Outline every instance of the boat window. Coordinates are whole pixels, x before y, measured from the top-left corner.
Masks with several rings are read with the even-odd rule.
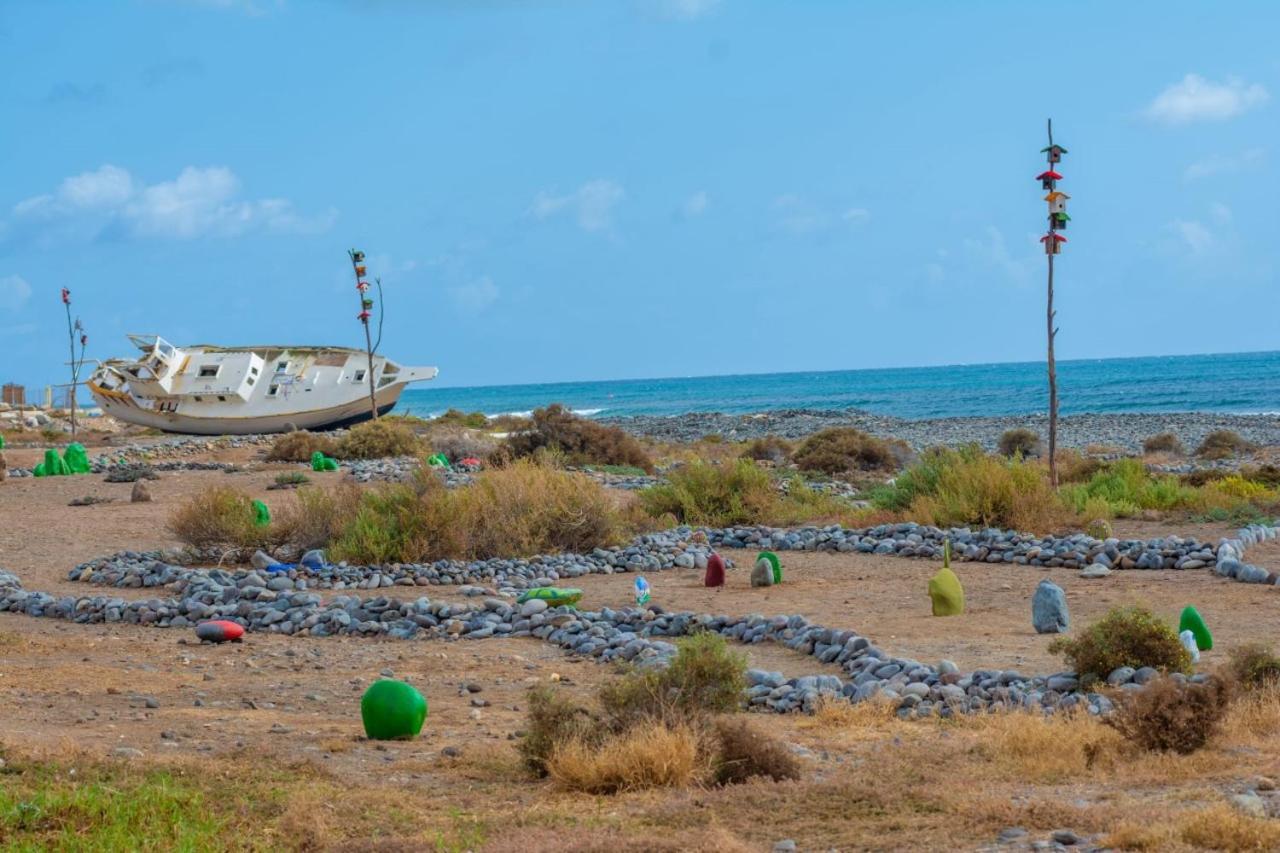
[[[223,402],[227,401],[225,396],[224,396],[219,395],[218,397],[218,401]]]
[[[364,381],[366,373],[366,371],[362,369],[355,371],[353,381],[357,383]]]
[[[202,401],[202,397],[197,395],[197,396],[193,397],[196,402],[200,402]]]
[[[268,396],[277,396],[279,388],[278,384],[270,384],[268,392]]]
[[[287,372],[289,365],[289,361],[279,361],[276,366],[276,372],[278,373]]]
[[[251,366],[250,368],[250,372],[255,376],[259,373],[259,369],[255,366]]]
[[[212,378],[217,377],[220,367],[217,365],[205,365],[200,367],[199,377],[204,378]]]
[[[254,377],[251,376],[247,378],[247,382],[250,386],[254,385],[255,381],[256,381]]]
[[[158,351],[164,356],[169,357],[174,354],[174,350],[172,346],[166,342],[160,341],[157,347]]]

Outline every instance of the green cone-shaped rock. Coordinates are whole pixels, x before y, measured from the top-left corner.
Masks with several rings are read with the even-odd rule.
[[[85,474],[90,473],[91,469],[86,450],[82,444],[78,443],[70,443],[64,453],[64,460],[71,474]]]
[[[271,518],[269,510],[266,504],[262,500],[254,499],[251,503],[254,515],[254,524],[259,527],[264,527],[270,524]]]
[[[772,584],[779,584],[783,581],[783,576],[781,564],[779,557],[773,551],[761,551],[756,560],[765,559],[771,564],[773,577]]]
[[[361,702],[361,714],[366,736],[376,740],[411,739],[419,734],[428,712],[427,701],[418,690],[405,682],[383,679],[375,682],[364,692]]]
[[[1181,613],[1178,629],[1179,633],[1186,630],[1190,630],[1194,636],[1198,650],[1203,651],[1212,649],[1213,643],[1212,636],[1203,619],[1194,606],[1187,606]]]
[[[44,461],[36,465],[33,469],[33,476],[38,477],[67,475],[71,473],[65,462],[54,449],[48,449],[45,453]]]
[[[964,594],[959,579],[952,569],[944,566],[928,581],[928,592],[932,601],[932,612],[934,616],[942,616],[961,615],[964,610]]]

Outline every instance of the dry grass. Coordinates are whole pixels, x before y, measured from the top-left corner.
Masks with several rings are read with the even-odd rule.
[[[233,487],[216,486],[197,493],[186,502],[175,509],[168,521],[169,530],[182,541],[198,547],[251,548],[267,544],[268,532],[255,526],[251,496]]]
[[[265,458],[269,461],[279,461],[303,463],[311,461],[313,452],[318,451],[332,457],[336,451],[336,444],[329,436],[303,431],[295,431],[281,435],[274,441]]]
[[[381,418],[353,426],[338,442],[334,455],[343,459],[368,459],[416,455],[422,448],[415,433],[405,422],[395,419]]]
[[[910,454],[909,448],[900,440],[885,440],[850,427],[838,427],[820,431],[806,438],[791,456],[793,461],[800,470],[815,471],[833,475],[869,471],[895,471]]]
[[[1107,846],[1121,850],[1165,851],[1180,850],[1255,851],[1280,849],[1280,825],[1276,821],[1247,816],[1223,803],[1181,814],[1171,823],[1148,820],[1125,820],[1103,839]]]
[[[715,721],[712,732],[715,739],[713,779],[719,785],[741,784],[758,777],[775,781],[796,780],[801,776],[800,763],[787,746],[743,717],[725,717]]]
[[[609,794],[658,787],[683,787],[697,784],[706,779],[710,770],[698,731],[688,723],[651,720],[648,724],[638,724],[600,743],[573,739],[558,745],[547,762],[547,773],[554,782],[565,789],[595,794]]]
[[[640,468],[647,472],[654,471],[652,460],[639,441],[618,427],[607,426],[575,415],[559,404],[533,411],[531,428],[511,434],[507,440],[507,447],[514,458],[532,457],[541,451],[553,451],[562,455],[573,464],[622,465]]]
[[[272,532],[274,540],[288,543],[303,549],[323,548],[340,535],[359,507],[363,490],[353,483],[342,483],[330,489],[304,488],[296,490],[294,502],[284,504],[276,516]]]

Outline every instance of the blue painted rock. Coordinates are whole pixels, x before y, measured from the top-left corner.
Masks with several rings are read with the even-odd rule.
[[[217,643],[240,640],[244,633],[244,627],[237,623],[227,620],[214,620],[201,623],[195,627],[195,633],[197,638],[203,641]]]
[[[1032,618],[1034,630],[1040,634],[1065,632],[1069,626],[1069,614],[1064,592],[1059,586],[1046,579],[1039,582],[1032,599]]]
[[[427,702],[420,692],[405,682],[383,679],[375,682],[366,690],[361,699],[361,714],[366,736],[376,740],[411,739],[419,734],[428,712]]]

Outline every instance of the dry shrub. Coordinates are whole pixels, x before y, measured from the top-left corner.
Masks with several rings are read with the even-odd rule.
[[[1196,455],[1208,459],[1224,459],[1255,450],[1256,446],[1246,440],[1237,433],[1230,430],[1214,430],[1206,435],[1196,451]]]
[[[606,794],[662,787],[682,787],[698,783],[707,776],[707,753],[701,746],[699,732],[694,727],[682,722],[652,721],[630,728],[599,743],[574,739],[559,744],[546,762],[547,774],[564,789],[595,794]]]
[[[784,438],[773,435],[769,435],[752,440],[741,453],[741,457],[758,461],[767,461],[776,464],[786,463],[790,458],[794,448],[793,443]]]
[[[716,721],[713,728],[716,746],[713,780],[722,785],[743,783],[754,777],[763,777],[776,781],[800,779],[800,763],[786,745],[742,718],[721,718]]]
[[[303,488],[296,491],[294,503],[284,505],[276,515],[273,533],[276,541],[285,542],[305,550],[325,547],[341,534],[357,513],[363,492],[361,488],[353,483],[341,483],[331,489]]]
[[[1280,656],[1276,655],[1272,647],[1261,643],[1255,643],[1233,648],[1230,653],[1229,670],[1236,682],[1246,689],[1265,688],[1274,687],[1280,683]]]
[[[1126,666],[1137,668],[1148,666],[1164,671],[1190,672],[1191,656],[1182,645],[1174,628],[1147,609],[1139,606],[1114,607],[1074,638],[1058,638],[1049,645],[1049,652],[1063,655],[1083,680],[1102,679],[1119,667]]]
[[[1143,452],[1148,454],[1167,453],[1180,456],[1185,453],[1184,445],[1177,435],[1171,432],[1164,432],[1149,437],[1142,442]]]
[[[1000,454],[1009,457],[1018,457],[1027,458],[1039,456],[1041,452],[1041,441],[1039,435],[1030,429],[1022,428],[1017,428],[1003,432],[998,441],[998,450]]]
[[[1231,687],[1225,679],[1211,677],[1201,684],[1164,677],[1148,683],[1144,688],[1121,696],[1114,711],[1104,721],[1129,741],[1149,751],[1170,751],[1186,755],[1201,748],[1219,728],[1231,702]]]
[[[531,428],[511,434],[507,439],[507,446],[515,458],[531,457],[544,448],[559,451],[573,464],[625,465],[640,468],[650,473],[654,470],[652,461],[639,441],[618,427],[607,426],[576,415],[559,404],[533,411]]]
[[[1192,487],[1201,487],[1221,480],[1228,476],[1229,472],[1218,469],[1198,469],[1179,476],[1179,482],[1184,485]]]
[[[1021,531],[1044,532],[1060,526],[1068,515],[1040,467],[1017,460],[1007,461],[985,456],[943,470],[933,495],[922,495],[910,504],[909,513],[915,520],[944,527],[976,524],[1008,528]]]
[[[465,458],[472,457],[487,461],[498,447],[498,442],[482,433],[458,428],[431,429],[424,439],[431,452],[443,453],[453,464]]]
[[[198,492],[174,510],[168,521],[168,529],[180,540],[196,547],[248,548],[263,545],[267,538],[266,532],[255,525],[252,498],[247,494],[230,486],[216,486]]]
[[[1106,464],[1103,460],[1086,455],[1071,449],[1058,450],[1056,456],[1057,468],[1060,483],[1075,483],[1088,481],[1097,473],[1105,468]]]
[[[416,435],[406,423],[386,418],[381,418],[356,425],[349,430],[338,442],[335,454],[340,459],[369,459],[416,455],[421,448]]]
[[[640,503],[652,517],[670,515],[683,524],[721,526],[744,524],[767,524],[784,526],[823,519],[840,518],[850,514],[851,507],[835,498],[818,492],[798,481],[793,481],[785,494],[778,489],[769,473],[748,459],[738,459],[724,465],[696,462],[668,471],[667,481],[640,492]]]
[[[544,553],[588,551],[615,543],[625,530],[623,515],[602,486],[591,478],[522,461],[502,469],[485,472],[469,485],[447,490],[437,476],[422,474],[414,485],[389,485],[365,491],[355,512],[333,543],[334,558],[369,564],[522,556]]]
[[[896,470],[911,453],[905,443],[899,440],[887,441],[850,427],[837,427],[823,430],[808,437],[793,454],[793,462],[802,470],[823,472],[832,475],[863,471]]]
[[[532,688],[528,693],[525,734],[518,748],[527,767],[539,776],[547,776],[549,760],[559,745],[570,742],[591,745],[603,740],[604,730],[598,719],[584,706],[561,692],[546,686]]]
[[[725,639],[716,633],[702,632],[679,641],[676,654],[665,668],[632,671],[616,681],[603,685],[597,693],[607,724],[617,732],[645,719],[693,719],[736,710],[741,706],[746,685],[746,656],[730,649]]]
[[[293,431],[277,437],[266,455],[266,461],[310,462],[313,453],[318,451],[332,457],[336,451],[336,444],[329,436],[317,434],[306,431]]]
[[[1246,815],[1224,804],[1220,804],[1183,816],[1177,822],[1176,831],[1182,841],[1197,848],[1213,850],[1232,851],[1274,850],[1280,847],[1280,825],[1273,821]]]
[[[435,424],[476,429],[483,429],[487,427],[489,420],[485,414],[480,412],[465,413],[455,408],[450,408],[430,422]]]
[[[1268,463],[1257,466],[1242,466],[1241,475],[1247,479],[1256,482],[1273,489],[1280,487],[1280,466]]]

